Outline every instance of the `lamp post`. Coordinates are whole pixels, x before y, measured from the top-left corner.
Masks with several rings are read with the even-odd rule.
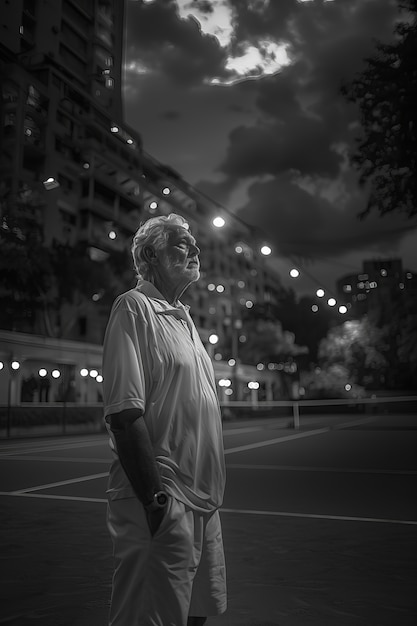
[[[10,436],[11,424],[11,398],[14,385],[14,382],[20,367],[20,362],[14,359],[8,363],[9,369],[8,393],[7,414],[6,430],[7,438],[11,437]]]
[[[232,302],[232,357],[234,361],[233,378],[233,387],[236,394],[236,399],[237,401],[241,399],[240,387],[239,380],[239,365],[240,361],[239,356],[239,331],[242,327],[242,321],[235,318],[235,304],[233,300]]]
[[[242,321],[236,307],[236,296],[235,287],[244,288],[244,282],[231,279],[222,279],[222,283],[216,285],[214,282],[208,284],[207,289],[214,294],[224,294],[228,292],[229,312],[223,321],[225,325],[230,326],[231,340],[231,347],[232,357],[229,361],[229,366],[234,367],[233,373],[231,377],[233,381],[233,391],[235,394],[236,400],[240,400],[241,394],[239,380],[239,331],[242,327]],[[214,344],[209,337],[210,344]],[[217,339],[216,344],[219,339],[216,334]]]

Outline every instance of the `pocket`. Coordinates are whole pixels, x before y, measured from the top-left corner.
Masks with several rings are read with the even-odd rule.
[[[173,515],[174,501],[175,499],[171,496],[169,496],[167,505],[165,509],[163,518],[157,530],[152,537],[152,541],[156,539],[161,535],[165,533],[171,525],[171,523],[173,520]]]

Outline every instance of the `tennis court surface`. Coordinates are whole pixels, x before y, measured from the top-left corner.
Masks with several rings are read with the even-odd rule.
[[[207,621],[214,626],[414,626],[417,622],[416,588],[417,578],[417,417],[412,415],[328,416],[303,422],[299,431],[289,429],[284,419],[271,419],[226,423],[224,436],[228,476],[222,519],[228,572],[229,606],[227,614]],[[105,524],[105,498],[106,478],[111,458],[106,435],[92,435],[0,441],[1,557],[0,625],[17,626],[106,626],[112,571],[111,545]]]

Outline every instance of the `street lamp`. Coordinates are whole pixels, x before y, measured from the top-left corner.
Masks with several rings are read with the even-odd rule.
[[[263,245],[260,250],[261,252],[264,256],[268,256],[272,253],[272,249],[267,245]]]
[[[45,189],[49,191],[50,190],[54,189],[60,186],[60,184],[54,177],[50,177],[43,181],[43,185]]]
[[[226,222],[225,221],[223,217],[217,216],[212,221],[213,225],[217,228],[221,228],[224,227]]]
[[[218,343],[219,339],[218,335],[214,333],[210,335],[208,339],[211,345],[216,345]]]
[[[9,366],[10,375],[9,373],[8,392],[7,415],[7,421],[6,425],[7,437],[11,436],[10,435],[11,408],[11,404],[12,386],[14,378],[17,374],[20,367],[20,362],[16,360],[12,360]]]

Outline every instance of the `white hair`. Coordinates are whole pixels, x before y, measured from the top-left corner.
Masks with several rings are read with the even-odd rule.
[[[172,213],[167,216],[159,216],[151,218],[141,224],[139,228],[133,237],[131,249],[135,269],[137,277],[148,281],[152,275],[152,267],[148,262],[143,252],[146,247],[153,246],[155,250],[162,248],[167,242],[169,226],[177,226],[189,230],[189,224],[183,217],[174,213]]]

